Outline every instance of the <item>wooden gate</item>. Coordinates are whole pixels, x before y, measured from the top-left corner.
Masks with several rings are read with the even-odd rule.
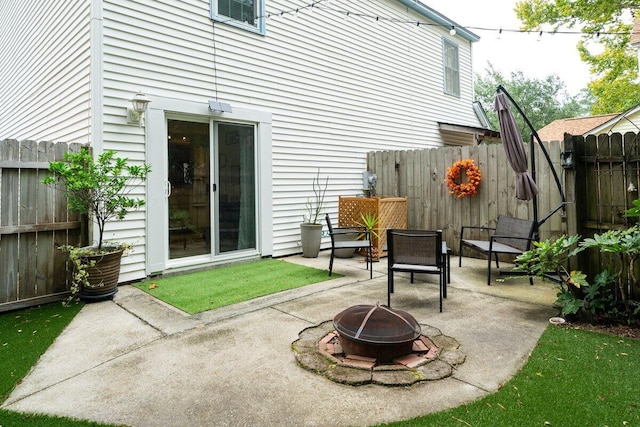
[[[56,248],[63,245],[80,243],[81,223],[78,214],[67,212],[67,200],[61,192],[40,183],[47,174],[50,161],[62,160],[65,152],[79,150],[80,144],[67,145],[63,143],[5,140],[0,142],[0,312],[62,299],[69,292],[69,275],[66,266],[66,254]]]
[[[586,137],[565,135],[565,148],[571,150],[571,146],[575,155],[575,170],[574,181],[576,202],[580,204],[580,209],[576,209],[576,233],[585,238],[610,230],[624,229],[635,224],[638,218],[628,218],[624,216],[625,211],[633,206],[632,202],[639,198],[640,178],[640,149],[639,134],[629,133],[624,134],[614,133],[612,134],[590,135]],[[619,263],[609,255],[593,250],[581,253],[580,268],[590,275],[596,274],[606,268],[610,268]]]

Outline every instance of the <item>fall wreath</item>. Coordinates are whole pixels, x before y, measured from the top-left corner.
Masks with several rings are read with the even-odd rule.
[[[478,187],[481,181],[482,173],[471,159],[456,161],[453,166],[447,169],[446,180],[447,187],[450,189],[450,194],[454,194],[459,198],[476,195]],[[467,178],[466,182],[463,182],[463,173]]]

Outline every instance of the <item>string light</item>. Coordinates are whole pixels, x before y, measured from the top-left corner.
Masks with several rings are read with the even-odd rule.
[[[314,10],[326,10],[343,15],[346,21],[353,16],[372,19],[378,23],[383,20],[389,22],[409,24],[415,25],[415,28],[424,27],[443,27],[440,23],[409,20],[404,20],[396,18],[390,18],[344,10],[334,9],[330,3],[330,0],[317,0],[303,6],[289,10],[283,10],[276,13],[269,13],[265,15],[255,17],[258,19],[265,18],[269,19],[282,18],[291,13],[297,17],[302,10],[308,10],[309,14],[312,14]],[[629,35],[640,34],[640,32],[628,31],[630,32],[614,32],[600,31],[588,32],[576,30],[539,30],[538,39],[544,34],[557,35],[583,35],[600,37],[602,35]],[[501,40],[503,33],[531,34],[530,30],[499,28],[472,26],[463,26],[464,29],[476,31],[497,32],[497,38]],[[452,24],[449,28],[449,33],[453,36],[457,35],[456,27]],[[232,17],[229,21],[233,21]]]

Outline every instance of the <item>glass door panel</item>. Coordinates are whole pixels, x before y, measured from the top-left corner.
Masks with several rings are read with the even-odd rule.
[[[217,198],[218,196],[218,253],[256,248],[256,178],[255,155],[255,127],[250,125],[224,124],[217,124],[218,140],[218,166],[219,176]]]
[[[168,176],[170,191],[168,199],[168,217],[169,259],[173,259],[207,254],[211,254],[211,197],[210,166],[210,123],[201,123],[176,120],[168,120]]]

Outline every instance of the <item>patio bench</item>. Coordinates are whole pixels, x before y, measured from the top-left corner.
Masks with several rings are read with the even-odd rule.
[[[490,285],[491,275],[491,260],[492,256],[495,258],[496,268],[499,268],[498,254],[506,254],[517,256],[530,249],[531,243],[536,227],[536,222],[532,220],[519,219],[504,215],[500,215],[497,220],[496,227],[474,226],[463,226],[460,233],[459,256],[459,268],[461,265],[463,246],[475,251],[484,253],[488,258],[487,284]],[[465,239],[464,234],[467,229],[477,229],[487,231],[489,235],[488,239],[484,240]],[[530,284],[534,284],[530,274],[529,275]],[[526,272],[520,272],[517,274],[526,274]],[[500,274],[506,274],[505,271]]]

